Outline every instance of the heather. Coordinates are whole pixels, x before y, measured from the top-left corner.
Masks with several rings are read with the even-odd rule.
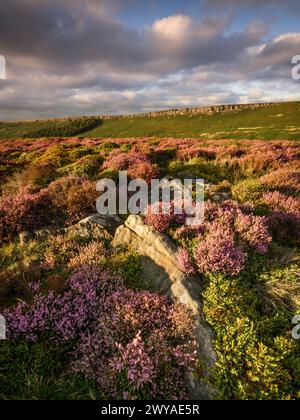
[[[188,397],[184,377],[194,366],[202,376],[201,365],[194,352],[193,318],[184,305],[156,292],[144,274],[146,259],[130,247],[112,247],[113,233],[94,228],[87,232],[77,223],[96,211],[96,181],[103,177],[118,179],[118,171],[128,171],[129,179],[142,178],[148,183],[154,178],[203,178],[205,182],[205,218],[200,226],[188,226],[184,224],[185,214],[175,215],[174,203],[164,213],[162,203],[158,203],[160,214],[155,214],[151,205],[142,220],[177,247],[176,260],[179,270],[198,284],[203,310],[202,316],[212,328],[218,360],[210,380],[217,389],[219,399],[299,399],[299,344],[291,338],[291,320],[300,309],[299,269],[300,217],[299,194],[300,181],[299,146],[293,141],[207,140],[160,138],[105,139],[97,138],[57,138],[49,139],[8,139],[0,142],[0,311],[7,316],[10,341],[0,343],[0,399],[177,399]]]
[[[39,343],[47,341],[51,347],[67,346],[76,361],[70,368],[70,375],[73,371],[81,374],[98,387],[99,392],[109,398],[140,398],[185,398],[185,384],[184,375],[187,369],[191,369],[195,361],[195,346],[192,339],[191,330],[193,321],[187,310],[170,300],[148,292],[137,292],[125,289],[122,280],[119,276],[104,270],[98,265],[81,266],[66,280],[65,291],[60,293],[53,291],[43,294],[39,282],[30,286],[33,295],[30,304],[21,302],[13,309],[4,312],[7,321],[8,339],[17,342]]]
[[[145,398],[171,399],[184,398],[184,378],[185,370],[193,366],[196,356],[190,328],[193,322],[183,307],[174,305],[168,298],[162,297],[147,292],[117,291],[105,303],[105,311],[99,319],[93,332],[84,334],[78,350],[79,356],[74,368],[76,372],[82,373],[100,384],[106,395],[116,398],[137,398],[141,395]],[[179,316],[182,322],[176,321]]]

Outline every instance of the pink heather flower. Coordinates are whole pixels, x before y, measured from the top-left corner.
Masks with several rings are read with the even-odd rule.
[[[155,371],[155,367],[145,348],[145,345],[141,336],[141,332],[138,332],[135,338],[124,347],[120,344],[118,347],[120,353],[119,357],[112,363],[118,373],[124,370],[127,372],[128,381],[132,384],[133,388],[137,390],[141,388],[145,385],[153,382]]]
[[[183,249],[184,248],[179,248],[179,249],[175,256],[177,261],[178,266],[181,271],[188,276],[196,274],[196,270],[192,259],[187,250]]]
[[[189,312],[183,305],[173,302],[170,298],[146,292],[137,292],[130,290],[125,290],[120,292],[115,292],[105,301],[105,305],[95,324],[93,331],[88,331],[82,335],[77,354],[77,360],[74,365],[74,371],[82,374],[99,384],[101,391],[108,397],[118,399],[122,398],[125,391],[127,399],[144,398],[154,399],[169,398],[185,398],[185,372],[190,370],[194,366],[196,358],[195,352],[196,348],[192,337],[193,321]]]
[[[88,265],[96,265],[101,263],[108,254],[107,250],[105,248],[103,242],[94,242],[84,247],[82,247],[78,250],[78,254],[75,257],[71,258],[67,266],[72,269]]]
[[[244,266],[246,258],[246,254],[230,239],[226,239],[218,238],[213,235],[207,237],[199,243],[194,252],[195,260],[200,272],[205,273],[213,272],[216,273],[221,273],[231,275],[236,275],[240,273]]]
[[[296,213],[300,213],[300,202],[299,198],[290,197],[277,191],[273,192],[269,192],[263,195],[264,202],[270,206],[272,210],[279,212]]]
[[[135,178],[144,179],[149,183],[153,178],[157,178],[158,174],[158,170],[151,162],[147,156],[139,151],[133,150],[127,153],[115,150],[111,152],[108,160],[103,164],[103,169],[111,169],[121,171],[127,170],[130,177],[134,179]]]
[[[281,168],[277,170],[266,175],[260,179],[261,183],[267,187],[271,190],[279,191],[284,194],[299,194],[300,190],[300,174],[298,170],[293,168],[288,165],[286,165]]]
[[[149,162],[140,162],[128,168],[128,174],[131,179],[143,179],[149,183],[150,183],[152,179],[156,179],[158,177],[159,173],[156,167]]]
[[[145,223],[153,227],[158,231],[162,233],[168,229],[173,219],[172,211],[171,209],[166,213],[168,214],[163,214],[164,212],[163,213],[162,203],[159,203],[158,212],[156,215],[156,211],[155,206],[153,206],[149,205],[145,216]]]
[[[269,232],[267,225],[267,219],[264,217],[259,217],[250,215],[246,215],[239,213],[236,220],[236,228],[242,239],[244,241],[251,247],[256,250],[260,254],[267,254],[269,246],[272,241],[272,238]]]
[[[200,236],[204,235],[206,230],[204,225],[194,226],[189,226],[185,225],[183,226],[182,226],[175,231],[174,238],[178,240],[179,239],[191,239],[195,237],[196,236]]]
[[[89,327],[90,323],[99,317],[103,306],[103,300],[109,296],[116,290],[121,290],[123,286],[122,281],[119,277],[101,269],[101,268],[94,266],[83,267],[70,278],[68,282],[69,289],[61,295],[56,296],[52,291],[46,296],[37,291],[31,306],[21,302],[12,311],[6,311],[5,316],[7,321],[8,335],[10,339],[23,338],[30,341],[36,341],[40,335],[47,333],[51,335],[52,339],[56,342],[65,342],[76,338]]]
[[[20,194],[4,196],[0,197],[0,242],[13,239],[14,236],[19,233],[25,231],[32,231],[40,228],[44,225],[50,222],[49,201],[46,192],[41,192],[34,194],[30,194],[21,192]]]
[[[275,212],[268,218],[268,224],[276,241],[286,244],[287,242],[292,244],[299,245],[300,243],[300,213],[291,213],[279,212]]]

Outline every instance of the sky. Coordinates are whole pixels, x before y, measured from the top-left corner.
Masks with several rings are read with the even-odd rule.
[[[0,55],[6,58],[6,80],[0,80],[0,120],[34,119],[78,115],[126,114],[181,107],[197,107],[218,104],[300,100],[300,82],[291,77],[292,57],[300,54],[300,0],[74,0],[9,0],[0,10]]]

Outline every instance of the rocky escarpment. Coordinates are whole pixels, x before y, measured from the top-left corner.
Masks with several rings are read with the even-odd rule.
[[[181,115],[212,115],[217,113],[221,113],[236,112],[248,110],[254,110],[260,108],[264,108],[276,105],[275,103],[255,103],[251,104],[238,104],[218,105],[205,107],[189,108],[184,108],[174,109],[144,113],[133,114],[129,115],[111,116],[105,115],[99,117],[103,120],[108,120],[116,118],[125,119],[130,119],[138,117],[149,117],[153,118],[160,117],[165,117]]]

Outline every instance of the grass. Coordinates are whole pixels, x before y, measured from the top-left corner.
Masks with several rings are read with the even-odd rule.
[[[97,117],[79,117],[77,118],[72,118],[52,120],[39,121],[9,122],[10,123],[0,122],[0,138],[24,138],[61,137],[76,136],[101,124],[103,122]]]
[[[216,139],[235,139],[288,140],[300,140],[300,121],[299,117],[300,103],[290,103],[271,105],[266,108],[209,115],[190,115],[150,118],[152,117],[138,117],[127,120],[127,119],[114,118],[103,122],[103,125],[84,134],[87,137],[115,137],[126,138],[147,136],[150,137],[170,137],[181,138],[186,137]]]
[[[80,135],[85,137],[120,138],[153,137],[170,137],[181,138],[186,137],[210,139],[235,139],[239,140],[246,139],[275,140],[300,140],[300,121],[299,116],[300,102],[289,102],[269,105],[268,107],[249,110],[219,113],[211,115],[184,115],[151,117],[147,116],[141,117],[137,116],[127,119],[117,117],[107,120],[103,120],[99,126]],[[61,124],[61,120],[44,121],[15,123],[0,123],[0,139],[23,137],[35,131],[47,130]]]

